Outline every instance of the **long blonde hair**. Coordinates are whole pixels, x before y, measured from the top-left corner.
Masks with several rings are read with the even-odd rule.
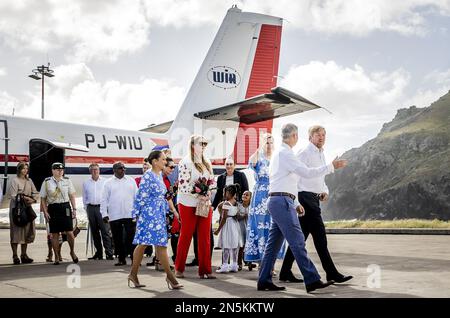
[[[212,167],[210,163],[205,157],[203,151],[202,154],[201,163],[197,162],[195,159],[195,154],[193,150],[194,145],[201,142],[206,139],[203,136],[199,135],[192,135],[190,138],[189,146],[190,158],[192,162],[193,162],[195,167],[200,173],[204,173],[204,166],[210,174],[213,174]]]

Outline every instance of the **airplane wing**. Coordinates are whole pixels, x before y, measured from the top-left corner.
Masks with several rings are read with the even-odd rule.
[[[170,128],[173,122],[173,121],[162,123],[157,125],[153,124],[146,128],[140,130],[142,131],[154,133],[166,133]]]
[[[193,115],[199,119],[214,120],[228,120],[250,124],[258,122],[282,117],[320,108],[323,108],[301,96],[281,87],[271,89],[271,93],[262,94],[236,103],[211,110],[197,113]]]

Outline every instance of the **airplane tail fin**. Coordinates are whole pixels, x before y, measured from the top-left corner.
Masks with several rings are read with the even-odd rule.
[[[210,142],[206,151],[209,158],[220,161],[234,153],[235,161],[238,165],[247,165],[248,157],[259,147],[260,133],[271,132],[274,118],[284,116],[320,107],[299,96],[277,86],[282,26],[282,18],[249,12],[243,12],[234,5],[228,11],[174,121],[151,127],[145,131],[165,133],[174,158],[181,158],[186,155],[188,140],[192,134],[204,135]]]
[[[234,6],[228,10],[224,19],[178,114],[167,133],[172,152],[177,158],[185,155],[187,141],[192,133],[201,134],[216,142],[213,152],[209,154],[211,158],[222,159],[233,151],[238,129],[243,132],[250,128],[262,128],[270,131],[272,127],[272,120],[255,124],[246,125],[235,121],[223,120],[216,120],[212,121],[195,118],[193,114],[232,104],[263,93],[268,93],[277,83],[278,65],[280,49],[282,22],[281,18],[255,13],[243,12]],[[212,135],[211,129],[216,130],[222,138]],[[246,150],[253,142],[247,141]]]

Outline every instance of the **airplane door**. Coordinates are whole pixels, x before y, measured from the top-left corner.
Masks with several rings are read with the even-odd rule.
[[[32,139],[29,143],[30,164],[30,168],[29,175],[33,181],[38,191],[40,191],[41,186],[45,178],[52,176],[52,171],[51,167],[52,163],[57,162],[64,163],[64,158],[65,150],[61,148],[56,147],[50,143],[45,141],[41,139],[37,140]]]

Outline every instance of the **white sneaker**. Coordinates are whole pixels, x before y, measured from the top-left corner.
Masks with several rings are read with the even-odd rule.
[[[220,268],[216,270],[216,273],[228,273],[229,271],[228,264],[223,264]]]
[[[228,271],[233,272],[238,272],[238,266],[237,264],[233,264],[230,266],[230,270]]]

